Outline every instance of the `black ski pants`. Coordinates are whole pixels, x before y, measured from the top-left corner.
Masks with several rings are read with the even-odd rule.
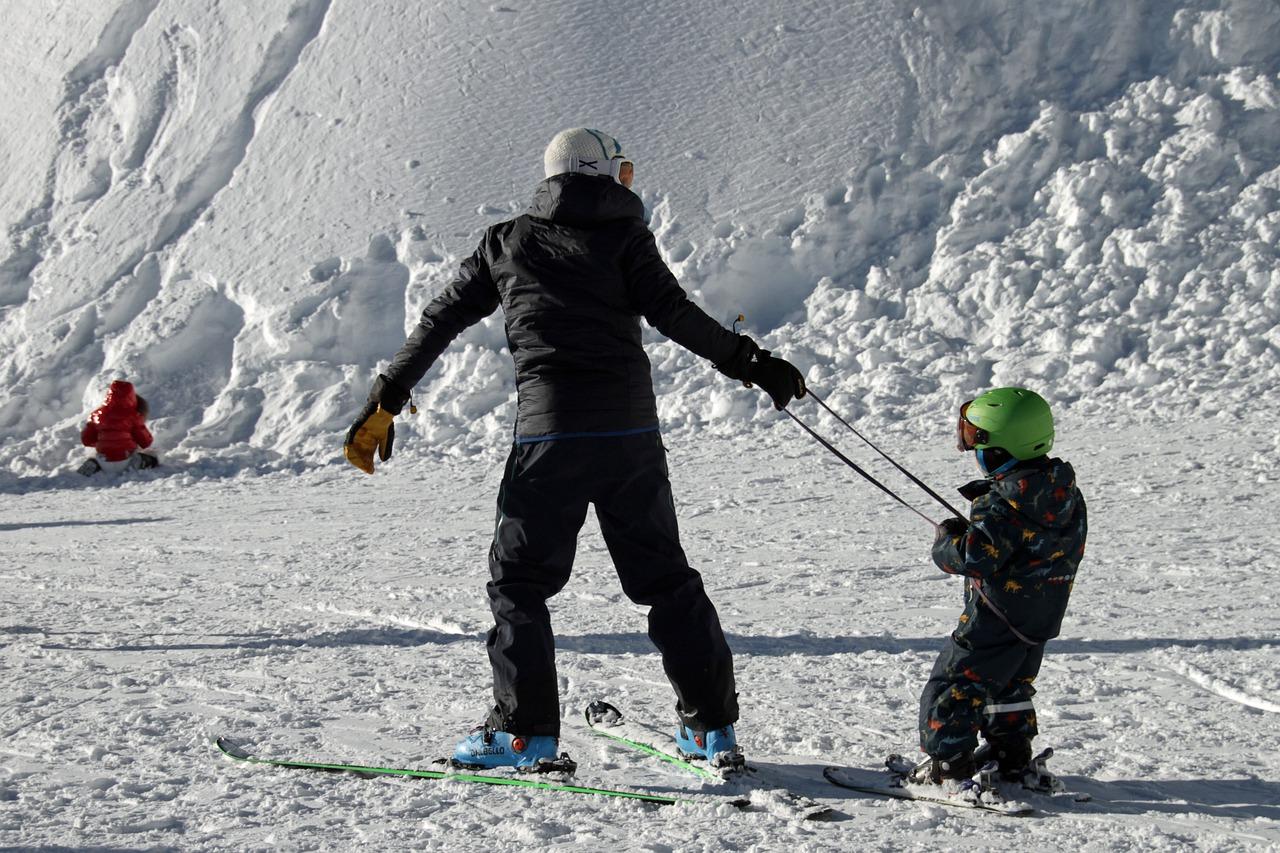
[[[579,532],[592,503],[624,593],[635,603],[649,607],[648,635],[662,656],[664,669],[677,695],[677,713],[684,724],[699,731],[719,728],[737,721],[738,709],[731,653],[699,574],[690,567],[680,544],[665,452],[658,431],[633,435],[568,438],[515,445],[509,457],[498,498],[497,522],[490,557],[491,580],[487,588],[495,623],[486,645],[494,673],[495,706],[488,721],[495,728],[526,735],[559,735],[560,721],[554,638],[546,602],[569,581]]]
[[[976,749],[979,732],[987,741],[1032,739],[1039,733],[1032,698],[1036,693],[1033,683],[1040,670],[1045,648],[1044,644],[1028,645],[1017,638],[1009,628],[976,597],[971,594],[958,629],[947,639],[920,698],[920,734],[922,750],[933,756],[944,758]]]

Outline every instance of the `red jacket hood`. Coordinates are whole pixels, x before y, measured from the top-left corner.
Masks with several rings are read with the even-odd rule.
[[[114,409],[119,408],[131,410],[136,410],[137,404],[136,392],[131,382],[117,380],[112,382],[106,396],[104,407]]]

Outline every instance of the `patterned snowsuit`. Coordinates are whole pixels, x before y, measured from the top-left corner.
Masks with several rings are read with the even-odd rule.
[[[972,500],[969,526],[960,536],[941,531],[933,547],[933,560],[945,572],[967,576],[985,592],[1000,613],[994,612],[972,588],[966,587],[966,606],[955,631],[947,640],[921,696],[920,715],[921,748],[929,755],[947,757],[975,749],[979,732],[989,741],[1035,737],[1038,732],[1032,698],[1046,642],[1058,635],[1078,566],[1083,556],[1087,530],[1086,506],[1069,463],[1044,457],[1020,464],[1008,473],[965,485],[960,492]],[[1032,642],[1020,640],[1013,629]]]

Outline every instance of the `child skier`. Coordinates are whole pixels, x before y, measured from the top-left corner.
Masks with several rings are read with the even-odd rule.
[[[144,469],[158,466],[158,459],[153,455],[139,451],[151,446],[153,438],[146,425],[148,406],[145,400],[136,394],[134,386],[126,381],[118,380],[111,383],[104,404],[93,412],[81,433],[82,445],[96,449],[96,455],[86,460],[78,469],[79,473],[90,476],[102,470],[117,471],[133,468]]]
[[[920,699],[921,748],[929,757],[911,773],[913,782],[941,784],[945,780],[966,780],[988,761],[997,760],[1001,777],[1021,781],[1032,759],[1031,742],[1038,732],[1032,697],[1046,642],[1058,635],[1086,539],[1086,507],[1070,464],[1047,456],[1054,443],[1054,422],[1048,405],[1038,394],[1022,388],[998,388],[962,405],[957,429],[959,450],[973,451],[984,477],[959,489],[972,503],[969,522],[950,517],[939,528],[931,556],[943,571],[968,577],[966,605],[958,626],[944,646]],[[980,732],[986,744],[975,752]]]
[[[569,769],[556,760],[561,717],[548,601],[569,581],[578,533],[592,504],[624,591],[631,600],[648,608],[649,633],[677,695],[677,747],[715,763],[740,761],[733,725],[739,716],[731,653],[698,571],[691,568],[681,547],[640,318],[735,379],[753,383],[769,393],[778,409],[806,392],[797,368],[718,324],[691,302],[660,256],[639,197],[629,190],[635,168],[614,137],[580,127],[556,134],[544,153],[544,175],[527,214],[490,227],[451,285],[426,307],[415,330],[374,385],[368,401],[348,433],[343,452],[351,463],[372,475],[375,451],[384,461],[392,454],[393,420],[408,400],[410,391],[455,336],[502,306],[518,392],[515,439],[498,496],[498,516],[489,557],[489,599],[495,623],[486,643],[494,675],[495,705],[484,723],[458,744],[454,760],[470,766]]]

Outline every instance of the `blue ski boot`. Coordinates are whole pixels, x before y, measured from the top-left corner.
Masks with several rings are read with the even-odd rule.
[[[679,724],[675,738],[678,754],[685,759],[706,759],[710,767],[724,773],[745,769],[745,758],[741,749],[737,745],[733,726],[729,725],[722,728],[701,732]]]
[[[456,767],[475,770],[513,767],[522,772],[563,772],[572,773],[577,765],[565,754],[557,755],[558,739],[550,736],[523,736],[492,729],[483,725],[472,730],[469,735],[458,743],[451,764]]]

